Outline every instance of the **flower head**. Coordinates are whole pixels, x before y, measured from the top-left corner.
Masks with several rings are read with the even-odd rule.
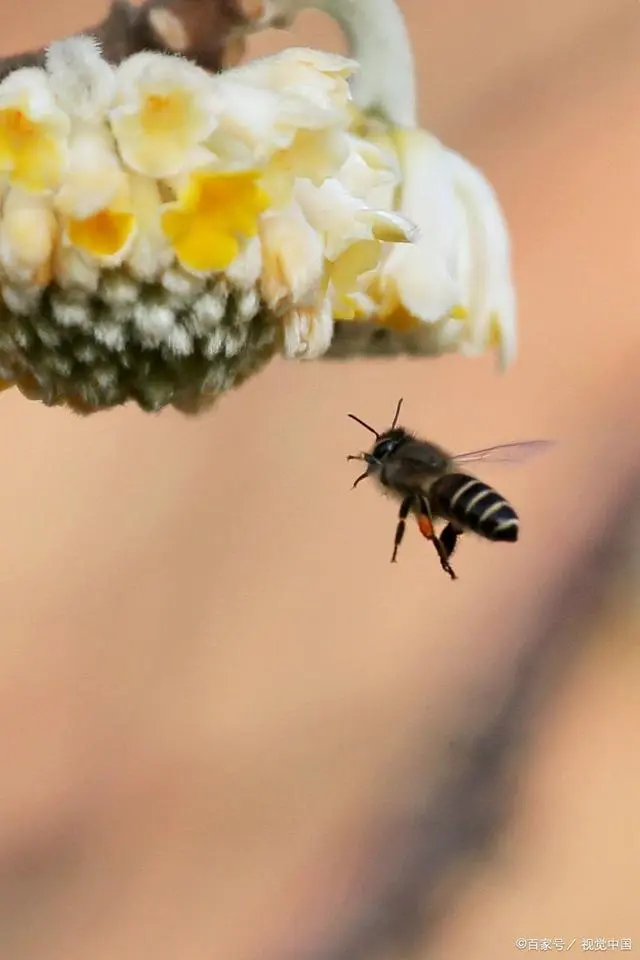
[[[0,174],[8,175],[10,183],[35,193],[49,192],[59,185],[65,168],[67,156],[67,139],[70,127],[70,119],[57,105],[46,74],[43,70],[32,68],[22,68],[8,75],[0,85]]]
[[[269,200],[258,183],[259,173],[253,170],[237,171],[205,170],[192,173],[181,190],[177,201],[166,205],[162,213],[162,226],[173,247],[180,262],[184,267],[195,272],[223,271],[239,254],[242,239],[253,237],[258,231],[258,217],[268,206]]]
[[[202,146],[217,124],[219,105],[214,79],[203,70],[183,59],[155,53],[139,53],[122,62],[116,73],[115,105],[110,112],[110,123],[123,159],[135,171],[156,178],[170,178],[211,161],[212,155]]]

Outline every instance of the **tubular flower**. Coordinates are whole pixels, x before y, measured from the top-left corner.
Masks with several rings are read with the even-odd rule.
[[[387,210],[393,209],[396,190],[400,183],[400,174],[397,159],[393,152],[359,137],[349,136],[350,151],[336,178],[348,193],[364,201],[369,207]]]
[[[292,203],[287,209],[268,213],[262,220],[260,234],[263,251],[263,261],[261,287],[262,295],[270,308],[274,310],[292,304],[307,305],[316,299],[323,275],[324,263],[324,250],[322,239],[305,218],[299,206]]]
[[[331,263],[327,264],[326,280],[334,317],[338,320],[355,320],[364,319],[374,311],[375,305],[368,293],[369,288],[380,261],[382,251],[380,243],[372,240],[360,240],[350,245]]]
[[[57,224],[49,199],[41,196],[30,194],[18,187],[10,188],[4,203],[2,220],[0,224],[0,263],[9,281],[15,284],[32,284],[36,286],[45,286],[51,278],[52,272],[51,262],[54,248]]]
[[[347,126],[349,116],[350,94],[348,80],[358,69],[358,63],[341,56],[307,48],[290,48],[273,57],[266,57],[229,71],[226,77],[234,83],[247,84],[253,89],[268,90],[276,94],[279,100],[278,121],[281,126],[296,129],[318,129],[331,125]]]
[[[34,68],[24,68],[15,71],[7,76],[0,85],[0,173],[8,176],[10,183],[35,193],[49,192],[59,185],[66,165],[67,155],[67,139],[70,127],[70,119],[57,105],[45,71]]]
[[[327,260],[335,260],[353,241],[372,239],[394,243],[410,243],[415,237],[415,226],[402,215],[387,211],[372,210],[362,201],[350,194],[336,178],[328,178],[318,187],[308,180],[301,179],[296,182],[294,194],[308,221],[324,240]]]
[[[284,356],[289,359],[302,359],[307,360],[316,359],[324,354],[330,345],[333,333],[333,320],[331,302],[327,296],[310,306],[293,308],[284,315],[283,322],[284,333],[283,344]]]
[[[174,260],[174,253],[169,240],[162,227],[162,194],[159,186],[155,181],[137,174],[131,174],[129,180],[129,189],[132,213],[136,224],[136,232],[126,258],[127,264],[133,276],[143,281],[151,281],[157,278],[163,271],[171,266]]]
[[[135,171],[156,178],[169,178],[209,162],[213,158],[203,146],[218,122],[219,101],[215,86],[206,72],[182,59],[155,53],[139,53],[123,62],[116,72],[115,106],[110,111],[110,123],[123,159]]]
[[[85,217],[79,218],[70,217],[67,221],[67,235],[70,243],[90,257],[112,266],[121,263],[133,239],[136,228],[135,218],[131,210],[128,183],[125,179],[120,190],[110,204]]]
[[[76,123],[101,126],[105,114],[111,106],[115,93],[115,72],[112,66],[102,57],[99,44],[93,37],[78,36],[69,38],[62,43],[55,43],[47,50],[45,60],[50,87],[60,108]]]
[[[122,191],[126,176],[114,147],[113,139],[106,128],[95,125],[90,126],[80,125],[70,137],[69,161],[68,168],[55,199],[56,210],[63,215],[78,218],[88,217],[109,205],[118,192]]]
[[[349,143],[342,130],[331,129],[318,131],[301,130],[296,134],[290,146],[274,154],[270,159],[265,169],[263,181],[267,190],[275,205],[282,206],[290,202],[297,184],[301,178],[307,178],[315,185],[320,185],[346,162],[349,152]]]
[[[242,239],[254,236],[258,229],[258,217],[269,205],[269,199],[258,184],[259,173],[253,170],[220,172],[209,170],[192,173],[175,203],[167,204],[162,214],[162,225],[175,250],[179,261],[187,269],[196,272],[220,271],[229,266],[239,253]]]

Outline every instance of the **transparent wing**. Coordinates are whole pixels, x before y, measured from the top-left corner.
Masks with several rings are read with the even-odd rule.
[[[482,461],[492,463],[519,463],[548,449],[553,445],[553,441],[545,440],[533,440],[502,444],[457,455],[452,458],[456,464],[462,464]]]

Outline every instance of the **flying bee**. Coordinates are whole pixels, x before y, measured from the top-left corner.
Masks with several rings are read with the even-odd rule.
[[[370,451],[346,459],[365,461],[368,469],[353,482],[354,489],[364,478],[371,477],[378,481],[384,492],[401,501],[391,562],[396,562],[398,550],[403,538],[409,513],[414,513],[421,534],[435,546],[443,570],[453,579],[457,577],[449,562],[461,534],[470,532],[490,541],[517,542],[519,534],[519,518],[511,504],[494,489],[462,468],[465,464],[476,462],[514,462],[549,446],[550,441],[538,440],[504,444],[453,456],[435,444],[422,440],[397,424],[402,403],[400,399],[390,428],[381,433],[353,414],[347,415],[375,435],[376,440]],[[443,520],[445,524],[440,535],[436,534],[434,524],[435,520]]]

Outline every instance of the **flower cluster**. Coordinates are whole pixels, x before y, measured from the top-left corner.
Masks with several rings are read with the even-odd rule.
[[[337,328],[367,326],[414,336],[416,352],[478,352],[497,345],[505,362],[512,353],[513,308],[507,235],[496,199],[480,173],[425,132],[379,127],[354,107],[348,83],[358,64],[346,58],[308,49],[291,49],[214,76],[182,57],[145,51],[114,66],[105,60],[93,39],[78,36],[51,45],[43,68],[18,68],[0,83],[0,379],[45,402],[90,411],[134,400],[148,410],[172,405],[193,411],[244,378],[277,352],[290,359],[329,356]]]
[[[443,145],[435,136],[417,127],[395,128],[363,115],[359,122],[360,132],[373,142],[384,145],[396,159],[401,174],[397,208],[419,228],[416,243],[387,249],[367,288],[370,305],[366,320],[377,323],[376,340],[378,353],[399,352],[436,355],[455,351],[471,357],[496,348],[503,370],[513,361],[516,351],[516,303],[511,271],[511,255],[508,229],[496,193],[480,171],[459,154]],[[371,338],[354,329],[344,331],[340,344],[333,344],[336,355],[342,350],[353,356],[356,351],[359,336],[371,354]]]

